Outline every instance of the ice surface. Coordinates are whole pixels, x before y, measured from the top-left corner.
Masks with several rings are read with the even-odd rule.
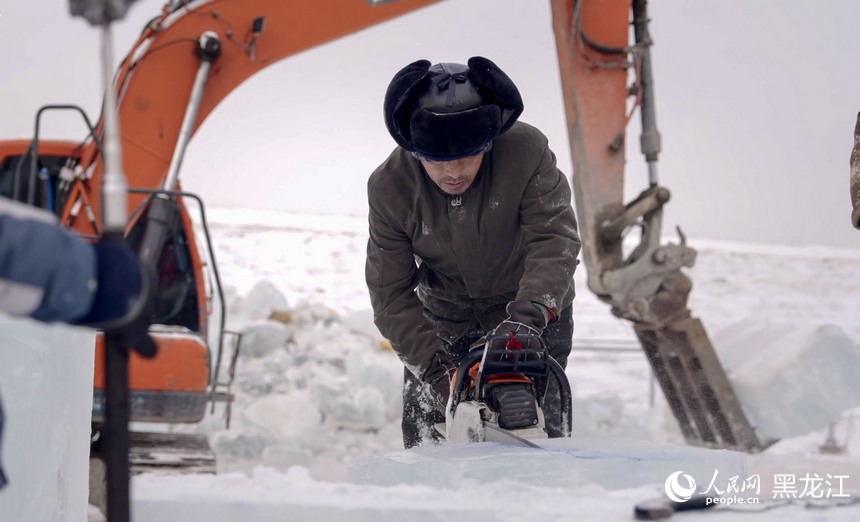
[[[84,520],[87,512],[88,468],[93,372],[94,333],[88,330],[60,325],[47,326],[25,319],[18,320],[0,315],[0,391],[6,416],[0,452],[9,483],[0,493],[0,521]]]
[[[860,347],[839,327],[834,325],[784,324],[748,320],[736,324],[714,336],[714,343],[742,405],[762,440],[791,438],[820,429],[838,420],[843,412],[860,404]]]
[[[284,473],[257,467],[249,477],[237,474],[216,476],[170,477],[140,476],[133,483],[134,502],[133,515],[135,520],[165,522],[199,520],[210,522],[233,522],[237,520],[260,522],[304,521],[347,522],[449,522],[453,520],[471,520],[491,522],[509,522],[513,520],[561,521],[566,520],[626,520],[630,518],[633,500],[654,494],[650,487],[618,494],[595,488],[579,490],[537,488],[523,484],[489,484],[480,489],[445,490],[405,484],[391,487],[365,486],[353,484],[339,484],[313,481],[304,469],[296,468]]]
[[[715,450],[627,439],[574,438],[539,441],[540,449],[490,443],[459,445],[448,444],[377,456],[360,456],[349,468],[349,479],[355,483],[384,485],[419,484],[437,488],[460,488],[465,486],[514,481],[535,486],[575,488],[591,484],[607,489],[622,489],[664,482],[671,473],[681,470],[694,477],[698,483],[707,483],[716,469],[731,476],[745,474],[746,454],[726,450]]]
[[[141,475],[132,480],[133,518],[139,522],[187,522],[191,520],[205,520],[209,522],[233,522],[237,520],[260,522],[405,522],[468,520],[508,522],[515,520],[602,522],[632,520],[634,506],[643,501],[661,497],[664,479],[658,484],[622,489],[608,489],[592,484],[572,488],[563,486],[537,486],[517,480],[501,480],[484,483],[460,482],[453,487],[432,487],[408,483],[385,486],[313,481],[305,468],[296,467],[284,472],[258,467],[248,475],[232,473],[218,475],[174,476]],[[679,520],[706,520],[710,522],[780,522],[787,521],[830,522],[856,522],[860,517],[860,505],[850,505],[851,499],[835,499],[775,501],[764,498],[761,505],[741,506],[720,506],[705,514],[694,512],[676,515]],[[638,443],[627,449],[635,452]],[[846,504],[848,507],[822,508]],[[817,506],[809,509],[807,503]]]

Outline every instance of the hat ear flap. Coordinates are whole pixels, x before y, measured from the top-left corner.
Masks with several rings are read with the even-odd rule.
[[[390,134],[399,145],[407,150],[412,151],[412,140],[410,128],[410,119],[414,108],[407,106],[415,102],[410,100],[410,95],[413,89],[425,76],[432,63],[427,60],[418,60],[401,69],[393,78],[386,92],[383,107],[385,124]]]
[[[521,96],[515,84],[495,63],[483,57],[478,56],[468,59],[469,73],[470,79],[475,83],[480,86],[482,94],[492,99],[501,108],[501,127],[500,134],[506,132],[514,123],[523,111],[524,107]]]

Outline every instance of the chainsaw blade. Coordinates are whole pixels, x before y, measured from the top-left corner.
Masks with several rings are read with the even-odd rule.
[[[490,424],[485,424],[484,427],[485,431],[489,431],[494,433],[494,437],[492,440],[496,442],[500,442],[511,443],[531,448],[543,449],[542,447],[530,440],[522,437],[509,430]],[[487,438],[488,442],[491,439]]]

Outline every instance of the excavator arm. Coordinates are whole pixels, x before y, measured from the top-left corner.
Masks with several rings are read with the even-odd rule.
[[[694,265],[696,251],[687,246],[681,231],[679,244],[661,244],[663,209],[670,199],[670,191],[658,183],[657,164],[661,140],[657,129],[646,0],[551,0],[553,19],[574,170],[574,188],[589,289],[610,306],[614,315],[631,321],[648,360],[688,443],[756,452],[764,447],[747,419],[700,320],[692,316],[686,302],[693,284],[681,269]],[[642,124],[641,149],[648,164],[649,185],[630,203],[623,202],[626,126],[632,114],[628,104],[641,113]],[[640,243],[625,256],[622,238],[633,227],[641,227]],[[633,26],[633,42],[629,42],[629,27]]]
[[[439,0],[400,0],[393,2],[376,2],[368,0],[188,0],[168,2],[160,13],[147,24],[119,67],[115,82],[124,171],[130,188],[159,189],[181,158],[174,157],[177,147],[188,140],[223,99],[241,84],[263,68],[293,55],[434,3]],[[79,186],[64,214],[65,223],[86,235],[96,232],[83,215],[72,215],[70,211],[81,192],[86,192],[95,217],[101,215],[101,199],[98,192],[88,188],[101,186],[102,167],[95,141],[91,139],[82,160],[85,167],[94,169],[86,187]],[[205,36],[220,43],[220,55],[212,61],[198,100],[192,99],[192,91],[201,68],[200,40]],[[185,126],[183,121],[192,102],[197,102],[196,117]],[[128,208],[134,210],[146,194],[129,194]]]

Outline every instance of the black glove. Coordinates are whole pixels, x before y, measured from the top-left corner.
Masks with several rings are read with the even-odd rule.
[[[136,255],[126,245],[110,243],[99,243],[93,245],[96,255],[97,286],[93,302],[87,315],[74,322],[76,324],[103,329],[122,326],[128,324],[142,305],[141,300],[144,288],[144,275]]]
[[[104,330],[108,333],[120,336],[122,347],[134,349],[147,358],[155,356],[156,346],[148,334],[149,321],[151,317],[150,287],[146,271],[142,269],[137,257],[125,244],[107,243],[93,244],[96,253],[97,287],[92,305],[86,316],[74,322],[76,324]]]
[[[429,387],[430,392],[436,403],[444,409],[447,405],[451,390],[452,377],[455,371],[455,366],[444,353],[441,352],[436,354],[429,366],[422,376],[422,381],[426,383]]]
[[[552,311],[541,304],[526,300],[517,300],[509,303],[506,307],[508,317],[491,332],[487,337],[504,336],[503,339],[494,340],[492,348],[504,348],[516,334],[532,334],[539,337],[547,324],[553,321],[555,317]]]

